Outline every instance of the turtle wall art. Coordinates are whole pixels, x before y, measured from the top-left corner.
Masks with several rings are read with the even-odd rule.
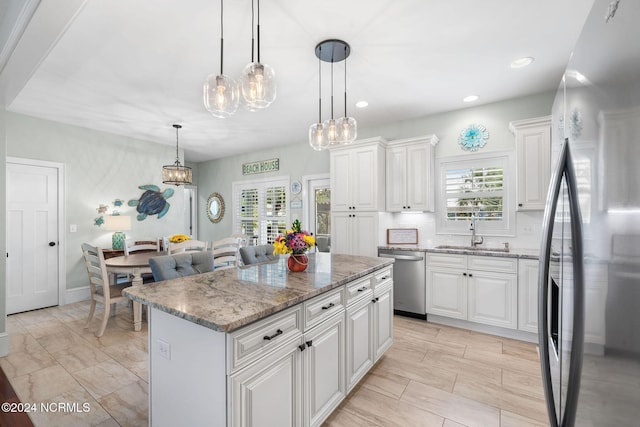
[[[138,213],[137,217],[138,221],[142,221],[150,215],[157,215],[158,219],[162,218],[168,211],[171,205],[166,200],[174,194],[174,189],[168,188],[161,192],[159,187],[155,185],[143,185],[138,187],[138,189],[145,190],[139,199],[133,199],[128,201],[128,206],[135,206]]]

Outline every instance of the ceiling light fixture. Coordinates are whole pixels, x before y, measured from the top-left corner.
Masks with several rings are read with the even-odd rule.
[[[251,63],[244,67],[240,84],[242,94],[243,102],[247,109],[251,111],[266,108],[276,99],[275,71],[269,65],[261,63],[260,48],[260,0],[257,0],[257,62],[254,62],[254,1],[252,0],[252,40]]]
[[[516,59],[511,62],[510,67],[515,69],[516,68],[521,68],[525,67],[529,65],[534,61],[534,57],[522,57],[517,59]]]
[[[464,98],[463,97],[463,102],[472,102],[476,101],[479,97],[476,95],[470,95]]]
[[[232,115],[237,111],[239,103],[239,89],[235,80],[223,74],[223,39],[223,21],[223,0],[220,0],[220,74],[216,75],[212,73],[208,76],[203,88],[204,105],[209,112],[216,117],[221,118],[226,118]]]
[[[347,116],[346,101],[347,97],[346,84],[346,59],[350,53],[350,46],[342,40],[330,39],[319,43],[315,49],[315,53],[319,60],[319,118],[318,123],[312,124],[309,129],[309,143],[311,147],[318,151],[326,149],[332,145],[339,145],[348,144],[355,140],[357,133],[357,124],[355,119]],[[345,60],[345,116],[335,121],[333,114],[333,63]],[[322,81],[321,66],[322,61],[331,63],[331,117],[323,122],[321,118],[322,114],[321,103],[321,85]]]
[[[164,165],[162,169],[162,182],[165,184],[172,184],[178,186],[192,183],[192,169],[186,166],[182,166],[179,160],[178,131],[182,126],[175,123],[173,126],[176,130],[176,161],[171,165]]]

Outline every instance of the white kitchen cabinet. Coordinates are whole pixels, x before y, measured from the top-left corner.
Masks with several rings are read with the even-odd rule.
[[[332,212],[332,238],[331,253],[367,256],[377,256],[378,236],[378,218],[379,214],[376,212]]]
[[[420,137],[395,141],[389,143],[386,150],[386,211],[391,212],[424,211],[434,211],[434,148],[438,141],[435,135]]]
[[[520,259],[518,263],[518,329],[529,332],[538,333],[538,284],[539,260]]]
[[[384,147],[386,143],[381,137],[356,141],[352,145],[333,148],[330,152],[330,168],[331,208],[332,212],[349,212],[380,211],[384,210],[384,191],[385,179],[384,175],[385,155]]]
[[[373,311],[372,316],[374,324],[373,327],[373,335],[374,361],[377,361],[382,355],[393,343],[393,284],[392,280],[387,280],[381,285],[376,285],[372,301],[373,305]]]
[[[468,320],[479,323],[513,329],[517,328],[517,275],[486,271],[471,270],[467,273],[468,287]]]
[[[347,392],[349,392],[367,372],[373,364],[374,359],[373,350],[373,309],[371,300],[373,295],[371,287],[361,292],[362,296],[346,307],[346,333],[347,343],[346,348],[347,366]]]
[[[427,313],[467,320],[467,282],[462,270],[453,268],[431,267],[431,269],[428,265],[426,278],[427,284],[426,300]]]
[[[297,426],[302,425],[303,414],[302,407],[302,356],[299,346],[303,345],[302,337],[283,344],[277,351],[263,358],[234,374],[230,378],[232,420],[232,426]]]
[[[427,313],[512,329],[517,328],[517,260],[513,258],[450,254],[427,254]]]
[[[312,329],[304,334],[304,343],[305,349],[302,353],[303,359],[305,409],[304,414],[305,426],[319,426],[338,405],[346,395],[346,377],[345,322],[344,307],[337,314]]]
[[[551,116],[510,122],[510,130],[515,134],[517,161],[517,207],[518,211],[533,210],[544,210],[551,172]]]

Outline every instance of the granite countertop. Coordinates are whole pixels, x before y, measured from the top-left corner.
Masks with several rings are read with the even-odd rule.
[[[431,253],[444,253],[488,256],[514,258],[539,260],[539,249],[523,249],[521,248],[511,249],[507,253],[501,248],[495,248],[495,250],[490,250],[493,248],[481,247],[481,250],[461,247],[455,248],[448,245],[443,245],[429,248],[418,246],[402,245],[404,246],[379,246],[378,249],[405,251],[415,251]]]
[[[311,253],[309,257],[309,264],[305,272],[293,273],[288,271],[286,265],[287,257],[281,256],[277,262],[237,268],[221,269],[211,272],[124,289],[123,294],[133,300],[211,329],[224,332],[229,332],[347,283],[393,263],[392,259],[331,254],[327,253]]]

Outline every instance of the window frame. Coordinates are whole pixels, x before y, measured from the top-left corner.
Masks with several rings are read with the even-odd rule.
[[[258,214],[257,218],[259,231],[258,240],[254,242],[253,236],[249,236],[249,244],[253,244],[257,245],[266,244],[268,236],[263,232],[267,222],[277,217],[267,216],[266,205],[267,188],[280,187],[284,187],[285,204],[285,215],[281,217],[285,224],[285,229],[289,227],[291,222],[290,218],[291,214],[290,203],[290,176],[274,177],[237,181],[232,182],[232,196],[233,216],[232,227],[233,233],[241,233],[241,228],[242,218],[239,211],[240,203],[240,195],[242,191],[254,188],[258,189]]]
[[[496,152],[438,158],[436,162],[436,186],[437,190],[436,211],[436,234],[447,234],[466,235],[470,234],[469,227],[469,221],[449,221],[447,215],[447,198],[445,185],[446,179],[446,171],[453,169],[475,169],[485,167],[502,167],[503,173],[502,193],[503,201],[503,220],[485,220],[481,217],[476,217],[476,231],[478,235],[493,236],[515,236],[516,229],[515,222],[515,199],[516,183],[515,156],[513,152],[503,151],[494,151]]]

